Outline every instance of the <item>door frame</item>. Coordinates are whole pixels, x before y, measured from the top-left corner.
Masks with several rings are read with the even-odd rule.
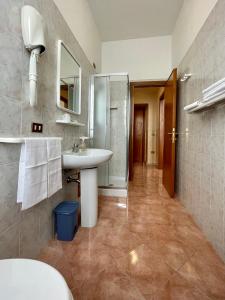
[[[137,87],[165,87],[167,81],[156,81],[152,80],[154,81],[134,81],[130,82],[130,128],[129,147],[129,180],[132,181],[133,179],[133,171],[134,169],[133,164],[134,166],[133,159],[133,147],[134,133],[133,129],[134,123],[134,89]]]
[[[160,96],[159,101],[159,128],[158,145],[158,168],[161,170],[163,170],[163,166],[164,148],[164,134],[165,110],[164,112],[165,104],[165,99],[164,101],[165,95],[165,89]],[[163,112],[163,117],[162,115]]]

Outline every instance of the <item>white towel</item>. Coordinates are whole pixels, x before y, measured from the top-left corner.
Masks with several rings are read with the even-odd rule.
[[[208,96],[203,96],[202,102],[208,102],[215,99],[219,98],[223,99],[224,98],[225,90],[222,90],[222,91],[215,93],[212,94]]]
[[[191,110],[199,106],[200,102],[199,100],[196,101],[184,107],[184,110],[187,111]]]
[[[225,84],[221,85],[223,86],[219,86],[213,90],[210,91],[206,93],[203,93],[203,97],[210,97],[216,94],[220,93],[224,93],[225,91]]]
[[[219,92],[224,91],[225,91],[225,78],[222,79],[211,85],[207,88],[202,91],[203,94],[205,96],[203,97],[207,97]]]
[[[22,202],[22,210],[28,209],[34,205],[47,198],[47,169],[48,171],[47,162],[47,143],[46,139],[27,138],[21,148],[20,162],[19,167],[18,185],[17,196],[17,202],[20,203]]]
[[[62,172],[61,151],[61,138],[49,138],[47,141],[47,146],[48,166],[48,197],[52,196],[54,194],[59,190],[62,188]]]

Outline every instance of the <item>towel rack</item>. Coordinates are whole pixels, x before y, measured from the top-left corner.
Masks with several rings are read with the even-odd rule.
[[[0,143],[16,144],[21,144],[25,142],[25,138],[27,139],[31,138],[38,139],[42,139],[44,138],[49,139],[54,138],[58,138],[62,140],[64,138],[58,137],[0,137]]]
[[[189,110],[186,109],[187,106],[185,107],[184,108],[185,111],[189,113],[193,113],[196,112],[201,111],[208,108],[216,105],[220,103],[225,100],[225,93],[223,94],[221,94],[221,95],[211,99],[210,101],[204,102],[199,101],[199,104],[195,107]]]
[[[201,98],[198,99],[194,102],[190,104],[185,106],[184,109],[187,113],[193,113],[207,109],[216,105],[220,103],[225,100],[225,78],[223,78],[210,86],[204,90],[202,92]]]

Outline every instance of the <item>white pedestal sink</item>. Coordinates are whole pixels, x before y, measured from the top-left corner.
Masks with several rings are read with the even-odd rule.
[[[80,169],[81,181],[81,227],[93,227],[97,224],[98,208],[98,196],[97,173],[97,166],[111,159],[113,152],[109,150],[101,149],[93,149],[89,148],[82,152],[76,153],[71,150],[63,152],[63,169]]]

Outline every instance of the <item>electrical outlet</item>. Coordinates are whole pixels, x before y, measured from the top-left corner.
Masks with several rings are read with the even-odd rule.
[[[34,123],[33,121],[32,126],[32,132],[41,133],[43,132],[43,124],[39,123]]]

